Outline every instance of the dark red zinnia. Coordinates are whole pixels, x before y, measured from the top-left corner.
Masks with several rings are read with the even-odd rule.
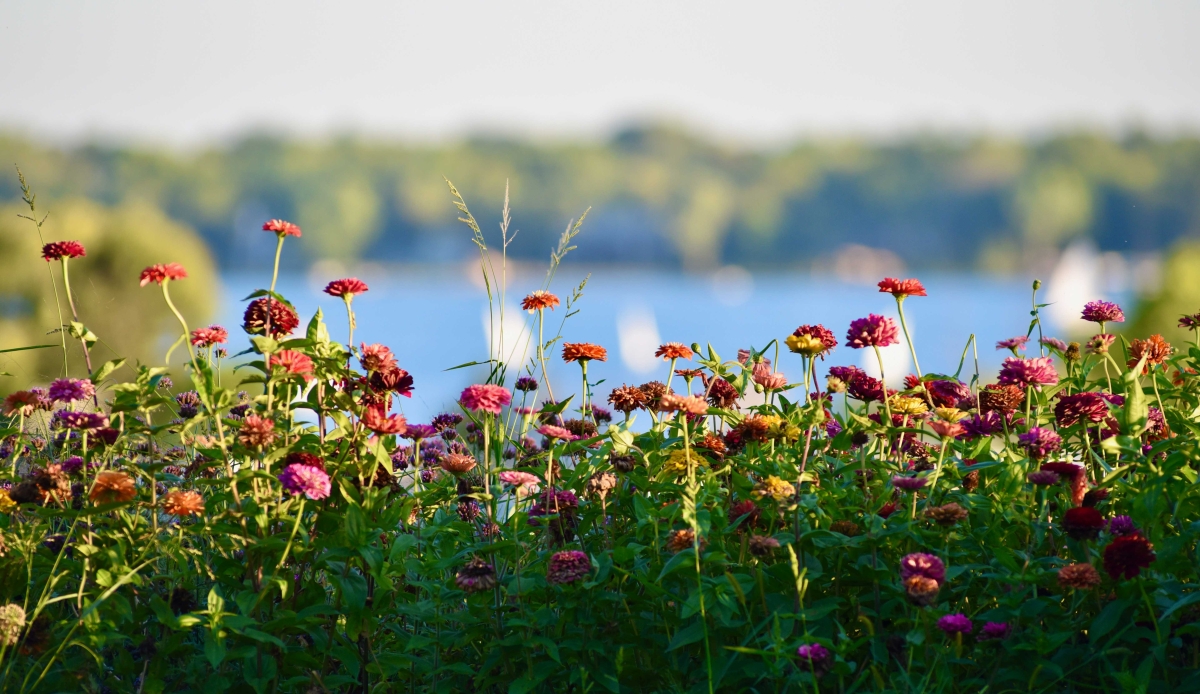
[[[60,241],[45,244],[42,249],[42,256],[48,262],[54,260],[59,260],[65,258],[74,258],[86,256],[86,251],[83,245],[77,241]]]
[[[266,331],[266,326],[269,318],[271,337],[281,337],[289,334],[299,326],[299,318],[294,309],[286,304],[272,298],[262,297],[251,302],[245,311],[243,327],[246,332],[250,334],[263,335]]]
[[[1080,506],[1066,510],[1062,520],[1062,526],[1069,536],[1077,540],[1095,539],[1105,524],[1102,514],[1093,507]]]
[[[329,295],[344,298],[367,292],[369,288],[366,283],[356,278],[344,278],[332,281],[325,287],[324,292]]]
[[[1114,580],[1118,580],[1122,576],[1128,580],[1138,576],[1143,568],[1147,568],[1156,558],[1152,545],[1140,532],[1115,538],[1104,550],[1103,559],[1104,568]]]

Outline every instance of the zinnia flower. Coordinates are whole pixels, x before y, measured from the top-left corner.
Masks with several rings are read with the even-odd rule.
[[[1027,479],[1030,483],[1039,486],[1046,486],[1054,484],[1059,481],[1059,474],[1046,470],[1038,470],[1028,474]]]
[[[478,384],[469,386],[461,392],[460,399],[462,406],[470,410],[488,412],[495,415],[499,415],[503,407],[509,405],[512,400],[511,393],[502,386],[490,384]]]
[[[247,414],[243,420],[238,438],[243,445],[249,448],[264,448],[270,445],[277,438],[274,430],[275,424],[272,419],[261,417],[256,414]]]
[[[856,319],[852,321],[846,337],[846,346],[857,349],[868,347],[886,347],[896,342],[898,338],[898,329],[894,321],[890,318],[875,314],[869,314],[868,317]]]
[[[666,544],[667,549],[673,553],[678,553],[687,549],[693,548],[695,543],[695,533],[691,528],[673,530],[668,536]],[[702,537],[701,546],[705,544]]]
[[[538,493],[541,480],[538,476],[525,472],[512,470],[501,471],[498,476],[501,482],[515,486],[518,496],[526,496]]]
[[[1057,576],[1059,584],[1064,588],[1069,588],[1079,590],[1088,590],[1100,584],[1101,578],[1099,574],[1091,564],[1085,563],[1074,563],[1060,569]]]
[[[559,298],[555,295],[545,290],[535,290],[522,300],[521,308],[531,313],[540,310],[548,308],[552,310],[561,303]]]
[[[1050,357],[1024,358],[1008,357],[1003,362],[998,380],[1002,384],[1018,385],[1024,388],[1030,387],[1040,391],[1042,385],[1052,385],[1058,382],[1058,375],[1053,365]]]
[[[1011,632],[1011,625],[1001,622],[986,622],[980,633],[977,637],[978,641],[1002,640],[1008,637]]]
[[[463,453],[451,453],[442,458],[440,465],[443,470],[456,476],[469,472],[476,467],[477,463],[476,459],[471,455]]]
[[[898,475],[892,477],[892,483],[894,487],[908,491],[916,491],[921,489],[927,485],[928,479],[921,477],[910,477]]]
[[[591,560],[585,552],[571,550],[559,552],[553,554],[547,566],[546,577],[547,582],[553,584],[570,584],[584,579],[591,572]]]
[[[44,398],[38,393],[31,391],[16,391],[6,396],[4,403],[4,415],[11,416],[18,414],[28,417],[37,409],[44,409],[47,404]]]
[[[211,325],[206,328],[202,328],[192,331],[190,336],[191,344],[195,346],[204,347],[227,343],[228,339],[228,333],[226,329],[219,325]]]
[[[690,348],[679,342],[670,342],[659,346],[654,355],[665,360],[680,359],[690,360],[694,354]]]
[[[45,244],[42,248],[42,257],[48,262],[54,260],[60,260],[66,258],[73,258],[82,257],[86,255],[85,247],[78,241],[62,241]]]
[[[1156,559],[1152,544],[1138,532],[1116,538],[1104,549],[1103,560],[1105,571],[1116,581],[1120,578],[1131,579],[1136,577]]]
[[[837,346],[837,340],[834,334],[822,325],[801,325],[785,341],[790,351],[810,357],[827,354]]]
[[[1115,536],[1120,536],[1129,535],[1139,531],[1138,530],[1131,517],[1127,515],[1119,515],[1114,517],[1109,521],[1108,528],[1109,533]]]
[[[1065,513],[1062,520],[1062,525],[1067,534],[1074,539],[1079,540],[1095,539],[1105,524],[1102,515],[1094,508],[1081,506],[1069,509]]]
[[[178,263],[168,263],[166,264],[156,264],[148,267],[143,270],[140,276],[140,286],[144,286],[151,282],[155,282],[160,285],[169,280],[178,280],[188,277],[186,270]]]
[[[929,423],[930,428],[940,437],[946,439],[952,439],[966,433],[965,427],[961,424],[957,422],[939,421],[934,421]]]
[[[954,502],[950,502],[941,506],[930,507],[925,510],[924,515],[940,525],[945,526],[951,526],[966,519],[969,515],[967,510],[960,505]]]
[[[395,357],[391,350],[386,346],[378,343],[369,345],[360,343],[360,363],[364,369],[370,372],[383,371],[397,366]]]
[[[98,473],[89,496],[92,501],[102,504],[118,502],[128,502],[136,496],[137,492],[134,481],[127,473],[116,471],[105,471]]]
[[[549,424],[545,424],[538,428],[538,433],[549,439],[558,439],[570,442],[579,439],[577,436],[565,428]]]
[[[479,557],[474,557],[458,570],[455,577],[455,583],[458,588],[468,593],[473,593],[487,591],[493,589],[496,583],[495,570],[491,563]]]
[[[263,224],[262,230],[275,233],[280,237],[287,236],[293,236],[298,237],[302,236],[300,227],[290,222],[279,219],[272,219]]]
[[[999,350],[1007,349],[1013,352],[1015,357],[1017,352],[1025,350],[1029,339],[1027,336],[1016,336],[996,343],[996,349]]]
[[[1109,349],[1117,337],[1111,334],[1098,334],[1093,336],[1091,340],[1087,343],[1087,348],[1090,353],[1102,355],[1108,353]]]
[[[787,379],[783,374],[776,372],[772,372],[771,367],[763,363],[758,363],[753,367],[752,374],[753,381],[767,391],[783,388],[787,383]]]
[[[1068,462],[1043,463],[1040,469],[1054,472],[1070,484],[1073,503],[1078,506],[1082,503],[1087,487],[1086,471],[1082,465]]]
[[[96,413],[77,411],[60,410],[55,412],[52,421],[52,428],[66,429],[80,431],[91,431],[107,427],[109,423],[108,417],[100,413]]]
[[[1054,409],[1055,417],[1058,424],[1064,427],[1074,425],[1082,420],[1089,423],[1098,423],[1104,421],[1108,416],[1108,408],[1105,400],[1099,393],[1091,392],[1083,392],[1070,395],[1060,395]]]
[[[663,412],[683,412],[690,415],[701,416],[707,413],[708,409],[708,404],[702,397],[679,395],[671,393],[667,393],[662,396],[659,403],[659,410]]]
[[[1061,339],[1050,337],[1044,337],[1039,339],[1040,344],[1046,347],[1052,348],[1065,353],[1069,349],[1069,345]],[[989,622],[988,624],[994,624]]]
[[[332,281],[327,284],[323,291],[329,295],[345,299],[367,292],[369,289],[366,283],[356,278],[345,278]]]
[[[886,278],[877,284],[881,293],[889,293],[899,300],[902,300],[908,296],[927,296],[926,290],[918,279],[906,279],[902,280],[895,278]]]
[[[608,402],[617,410],[627,415],[633,411],[645,406],[647,402],[646,394],[638,387],[626,385],[614,389],[608,397]]]
[[[1098,323],[1102,325],[1109,322],[1124,322],[1125,318],[1122,309],[1116,303],[1100,300],[1095,300],[1087,303],[1084,307],[1081,314],[1082,319],[1086,321]]]
[[[1025,392],[1020,386],[1008,384],[991,384],[981,389],[979,395],[979,408],[981,413],[997,412],[1004,415],[1014,412],[1024,404],[1026,396]]]
[[[52,382],[49,387],[48,396],[51,401],[66,403],[81,401],[91,398],[95,393],[95,386],[90,380],[63,378]]]
[[[940,588],[940,582],[931,578],[920,575],[912,575],[902,581],[906,594],[913,603],[921,607],[926,607],[934,603]]]
[[[948,635],[959,634],[968,634],[972,631],[973,627],[972,621],[962,613],[956,613],[941,617],[937,622],[937,627]]]
[[[605,348],[591,343],[564,343],[562,353],[563,362],[585,361],[592,360],[603,361],[607,361],[607,352]]]
[[[934,580],[939,584],[945,580],[945,565],[938,557],[925,553],[913,553],[905,556],[901,559],[900,569],[902,579],[908,579],[914,576],[920,576]]]
[[[1131,369],[1135,367],[1144,356],[1146,360],[1141,373],[1147,374],[1153,367],[1164,363],[1174,350],[1170,344],[1164,340],[1161,335],[1156,334],[1144,340],[1140,339],[1133,339],[1130,344],[1130,351],[1127,366]]]
[[[246,332],[253,335],[263,335],[266,330],[266,326],[269,320],[270,326],[270,337],[277,338],[288,335],[299,326],[299,318],[294,309],[288,305],[271,297],[261,297],[251,302],[245,311],[243,327]]]
[[[163,500],[163,511],[167,514],[182,518],[193,515],[200,516],[205,510],[203,497],[196,491],[187,490],[170,492]]]
[[[298,463],[294,463],[285,467],[279,475],[279,479],[285,491],[293,495],[298,495],[302,494],[311,500],[320,500],[328,497],[331,491],[331,484],[329,476],[323,469],[315,466]]]
[[[313,376],[314,365],[310,357],[298,351],[285,349],[270,355],[268,359],[269,368],[282,367],[286,376],[300,376],[306,381],[312,380]]]
[[[820,644],[813,643],[800,645],[797,650],[797,656],[800,661],[801,669],[812,672],[815,677],[821,677],[828,671],[833,659],[832,653]]]
[[[761,558],[770,556],[781,546],[778,540],[773,537],[758,535],[752,535],[748,542],[748,549],[753,556]]]
[[[378,404],[369,406],[364,409],[361,421],[365,427],[378,434],[403,434],[407,428],[407,423],[404,415],[389,415],[384,406]]]
[[[1062,440],[1058,434],[1050,429],[1038,427],[1032,427],[1029,431],[1019,434],[1018,439],[1019,444],[1024,448],[1029,456],[1035,460],[1040,460],[1061,448]]]

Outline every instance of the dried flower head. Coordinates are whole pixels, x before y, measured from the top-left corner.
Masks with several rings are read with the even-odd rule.
[[[678,342],[669,342],[659,346],[655,352],[655,356],[667,360],[679,359],[690,360],[694,355],[693,351],[687,346]]]
[[[158,264],[150,266],[144,269],[140,275],[140,286],[146,286],[149,282],[154,282],[161,285],[170,280],[179,280],[188,277],[186,270],[178,263],[168,263],[166,264]]]
[[[555,295],[545,290],[536,290],[523,298],[521,306],[522,309],[531,313],[536,311],[543,310],[548,308],[552,310],[561,303],[559,298]]]
[[[26,613],[20,605],[9,603],[0,608],[0,646],[7,647],[15,646],[19,640],[26,623]]]
[[[116,471],[105,471],[97,474],[92,489],[89,494],[89,498],[96,503],[104,504],[118,502],[124,503],[133,499],[137,493],[136,487],[133,479],[127,473]]]
[[[1087,348],[1089,353],[1101,355],[1108,353],[1111,346],[1114,342],[1117,336],[1110,334],[1097,334],[1092,337],[1087,344]]]
[[[1003,384],[991,384],[980,390],[979,399],[979,408],[981,413],[996,412],[1006,415],[1019,409],[1025,403],[1025,392],[1019,385]]]
[[[704,377],[704,381],[706,392],[706,397],[711,405],[718,408],[729,409],[735,404],[739,396],[737,388],[723,378],[718,376],[711,379]]]
[[[930,507],[925,510],[924,515],[933,520],[938,524],[944,526],[950,526],[954,525],[968,517],[968,511],[960,505],[954,502],[950,502],[941,506]]]
[[[665,544],[669,552],[676,553],[693,548],[696,538],[694,531],[690,528],[686,529],[678,529],[671,532]],[[702,549],[706,543],[705,538],[700,538],[699,544]]]
[[[748,548],[752,555],[759,558],[770,557],[780,546],[780,542],[773,537],[760,535],[755,534],[751,536],[748,542]]]
[[[584,492],[590,497],[605,499],[610,492],[617,487],[618,481],[614,473],[608,471],[604,471],[593,474],[589,479]]]
[[[370,289],[366,283],[356,278],[344,278],[329,282],[326,286],[323,291],[330,296],[340,297],[345,300],[353,297],[353,296],[367,292]]]
[[[1088,590],[1100,584],[1101,578],[1098,572],[1090,563],[1074,563],[1060,569],[1057,576],[1059,584],[1064,588],[1069,588],[1079,590]]]
[[[898,339],[899,332],[895,322],[890,318],[875,314],[870,314],[866,317],[857,319],[851,322],[846,338],[846,346],[857,349],[868,347],[885,347],[895,343]]]
[[[608,402],[617,410],[627,415],[638,408],[644,407],[647,402],[647,397],[644,391],[637,387],[625,385],[622,385],[611,392],[608,398]]]
[[[564,362],[588,361],[592,360],[601,361],[607,361],[607,352],[605,348],[591,343],[574,343],[564,342],[563,346],[562,355]]]
[[[194,515],[198,516],[203,514],[205,510],[204,500],[200,493],[191,490],[171,492],[164,497],[163,504],[164,513],[181,518]]]
[[[458,570],[455,577],[455,583],[463,592],[474,593],[492,590],[496,583],[496,577],[495,570],[491,563],[479,557],[474,557]]]
[[[897,300],[902,300],[908,296],[927,296],[926,290],[920,281],[916,279],[906,279],[902,280],[895,278],[886,278],[877,284],[881,293],[891,293]]]
[[[300,227],[290,222],[279,219],[271,219],[263,224],[262,229],[264,231],[275,233],[280,237],[289,236],[301,237],[302,233]]]
[[[238,438],[241,443],[248,448],[265,448],[271,445],[276,437],[274,420],[255,414],[247,414],[242,421]]]
[[[860,534],[861,528],[856,522],[848,520],[840,520],[833,522],[830,528],[833,532],[839,533],[848,537],[854,537]]]

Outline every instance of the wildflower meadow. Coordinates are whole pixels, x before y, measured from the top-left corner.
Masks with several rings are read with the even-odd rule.
[[[975,354],[992,347],[968,335],[955,373],[924,373],[905,316],[920,311],[926,288],[917,279],[880,278],[879,313],[837,327],[805,324],[805,306],[775,336],[744,335],[746,350],[718,355],[703,331],[715,326],[710,307],[679,306],[696,314],[696,331],[656,350],[662,376],[648,383],[596,386],[605,379],[606,346],[574,341],[570,315],[586,308],[586,286],[555,286],[555,271],[580,238],[587,213],[570,223],[552,252],[544,284],[505,313],[508,204],[498,238],[485,234],[454,185],[448,188],[478,251],[492,331],[526,324],[531,344],[461,366],[480,378],[456,396],[457,407],[425,422],[408,421],[402,405],[422,381],[404,369],[404,354],[355,340],[355,299],[371,288],[360,279],[328,277],[327,293],[344,301],[345,314],[301,316],[277,290],[280,251],[304,232],[280,219],[261,227],[276,243],[275,258],[262,257],[262,289],[247,297],[243,326],[193,325],[172,299],[189,268],[166,256],[125,281],[156,297],[178,318],[175,339],[161,363],[99,362],[91,354],[97,339],[75,299],[86,289],[90,258],[83,243],[40,239],[60,328],[49,347],[62,353],[61,373],[41,386],[6,394],[0,431],[0,687],[4,692],[1200,692],[1200,314],[1181,317],[1194,340],[1169,345],[1160,335],[1124,336],[1121,306],[1098,300],[1079,307],[1095,337],[1074,343],[1043,334],[1037,281],[1030,291],[1030,316],[1013,316],[1015,337],[995,347],[1011,352],[996,378],[979,373]],[[914,373],[884,374],[880,349],[897,343],[910,351]],[[42,234],[38,204],[23,179],[30,234]],[[546,363],[560,359],[577,367],[575,380],[550,379]],[[881,374],[903,389],[844,363],[877,359]],[[782,359],[802,365],[801,382],[790,382],[777,370]],[[248,333],[250,349],[230,354],[231,331]]]

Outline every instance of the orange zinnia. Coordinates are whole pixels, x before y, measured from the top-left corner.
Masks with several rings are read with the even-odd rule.
[[[591,343],[564,343],[563,348],[562,357],[565,362],[584,361],[592,360],[607,361],[607,352],[605,348]]]
[[[163,511],[168,514],[182,518],[192,515],[200,516],[205,510],[203,497],[196,491],[187,491],[175,491],[166,495],[163,502]]]
[[[1144,355],[1146,359],[1143,369],[1143,373],[1148,373],[1151,368],[1162,364],[1173,352],[1172,346],[1159,334],[1155,334],[1144,340],[1140,339],[1133,339],[1130,344],[1130,357],[1126,365],[1132,370]]]
[[[548,308],[552,310],[561,303],[559,298],[555,295],[545,290],[536,290],[524,298],[521,305],[522,309],[531,312]]]
[[[95,503],[129,502],[138,494],[133,480],[127,473],[112,471],[99,472],[89,496]]]
[[[690,348],[679,342],[671,342],[659,346],[654,355],[665,360],[680,359],[690,360],[694,353]]]

